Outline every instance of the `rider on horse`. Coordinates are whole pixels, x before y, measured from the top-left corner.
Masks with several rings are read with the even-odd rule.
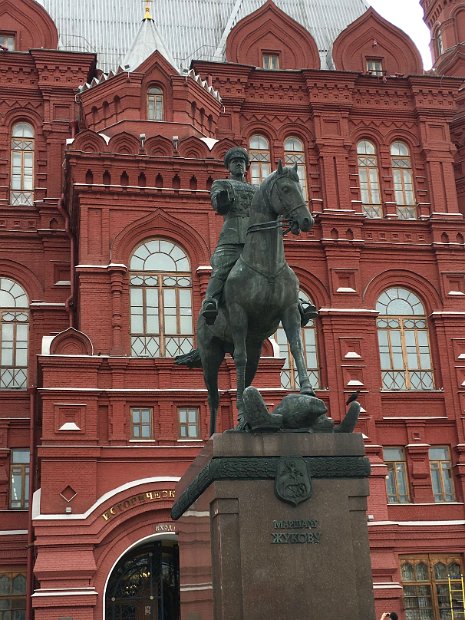
[[[249,165],[249,158],[246,150],[241,147],[233,147],[226,152],[224,159],[224,163],[230,174],[230,178],[226,180],[215,180],[211,189],[211,201],[213,209],[218,213],[224,216],[224,222],[217,246],[211,260],[213,271],[206,292],[206,297],[202,306],[202,314],[208,324],[213,324],[218,314],[218,304],[222,295],[224,284],[229,273],[239,257],[244,246],[250,213],[250,206],[258,187],[245,182],[245,172]]]
[[[223,291],[224,284],[232,268],[238,259],[244,246],[248,226],[251,204],[258,187],[245,181],[245,174],[249,164],[249,157],[247,151],[241,147],[234,147],[225,152],[224,163],[230,174],[230,179],[215,180],[211,189],[211,201],[213,209],[218,213],[224,216],[224,222],[217,246],[211,258],[213,270],[206,292],[206,297],[203,303],[201,313],[208,325],[213,325],[218,314],[218,307]],[[300,302],[299,306],[302,327],[306,325],[310,319],[317,315],[314,305]]]

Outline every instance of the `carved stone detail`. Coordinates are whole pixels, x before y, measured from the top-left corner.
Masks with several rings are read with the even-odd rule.
[[[212,459],[209,463],[200,473],[194,481],[178,499],[173,506],[171,514],[173,519],[179,519],[186,509],[216,480],[258,480],[275,479],[280,457],[259,458],[253,457],[239,458],[238,457]],[[303,457],[312,479],[319,478],[331,479],[336,478],[367,478],[370,474],[370,466],[367,457]]]

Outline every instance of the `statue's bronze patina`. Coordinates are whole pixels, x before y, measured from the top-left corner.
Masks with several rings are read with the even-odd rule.
[[[213,270],[207,289],[202,308],[202,314],[207,324],[213,324],[217,315],[225,281],[240,255],[245,243],[250,213],[250,206],[258,187],[246,182],[245,175],[249,162],[247,151],[241,147],[234,147],[226,153],[224,160],[225,166],[229,171],[230,175],[229,179],[214,181],[211,190],[211,201],[213,209],[219,214],[224,215],[224,222],[217,246],[211,258]]]
[[[227,181],[219,181],[212,188],[212,201],[217,210],[227,214],[218,246],[213,256],[213,275],[198,323],[198,345],[208,391],[211,416],[211,431],[214,432],[219,399],[217,383],[219,366],[227,352],[233,353],[237,374],[237,404],[239,415],[239,428],[246,428],[242,395],[245,387],[251,384],[257,369],[263,341],[275,333],[282,321],[296,363],[301,392],[314,394],[306,370],[300,337],[301,317],[298,294],[299,286],[297,278],[285,261],[283,240],[282,217],[288,220],[294,234],[311,229],[313,220],[304,200],[296,168],[284,168],[281,164],[257,189],[243,182],[248,156],[244,150],[235,148],[226,154],[225,161],[232,178]],[[218,313],[217,317],[208,314],[210,300],[216,298]],[[245,207],[251,196],[250,215],[248,219]]]
[[[303,355],[300,328],[317,314],[314,305],[303,306],[298,296],[300,286],[296,276],[285,260],[283,238],[284,220],[293,235],[310,229],[314,222],[304,200],[296,167],[283,167],[280,161],[277,170],[267,177],[259,187],[246,182],[245,175],[249,160],[247,151],[241,147],[234,147],[226,153],[224,161],[230,175],[229,179],[215,181],[210,192],[213,209],[224,217],[224,223],[217,247],[211,259],[213,270],[199,317],[197,328],[198,350],[177,359],[177,363],[203,367],[211,418],[210,431],[214,433],[219,402],[218,383],[219,367],[227,352],[233,355],[237,374],[238,430],[253,430],[260,432],[303,429],[312,432],[330,432],[337,430],[325,414],[326,408],[323,402],[316,398],[309,380]],[[251,385],[257,369],[264,340],[275,333],[281,321],[296,365],[301,393],[307,397],[298,399],[284,398],[281,409],[270,415],[257,392],[249,388],[249,397],[244,400],[244,390]],[[350,424],[338,432],[347,432]]]

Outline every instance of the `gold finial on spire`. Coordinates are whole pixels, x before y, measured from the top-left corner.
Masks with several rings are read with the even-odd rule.
[[[144,20],[153,20],[151,13],[150,4],[150,0],[145,0],[145,11]]]

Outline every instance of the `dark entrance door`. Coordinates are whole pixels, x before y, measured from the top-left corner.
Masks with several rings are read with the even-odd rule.
[[[134,549],[124,556],[116,565],[110,577],[107,589],[105,605],[106,609],[106,620],[179,620],[180,616],[179,593],[179,570],[178,547],[175,542],[165,540],[148,543]]]

